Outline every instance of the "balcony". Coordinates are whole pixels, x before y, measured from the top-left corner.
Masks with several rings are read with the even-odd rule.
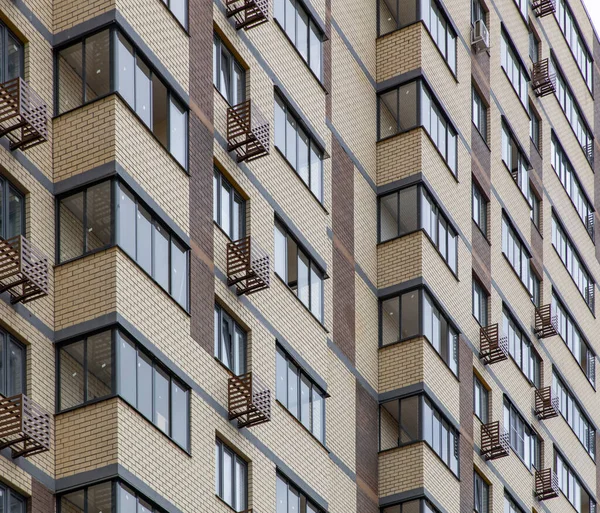
[[[534,333],[540,338],[549,338],[558,334],[557,316],[552,314],[551,305],[548,304],[536,309],[535,314],[535,322]]]
[[[8,291],[11,296],[11,304],[26,303],[47,295],[48,291],[48,259],[41,252],[31,245],[27,239],[22,236],[18,236],[5,240],[0,238],[0,293]]]
[[[535,390],[535,413],[539,419],[548,419],[553,418],[559,415],[559,402],[558,397],[552,397],[552,390],[550,386]]]
[[[235,21],[235,26],[236,30],[244,29],[248,30],[264,23],[268,21],[269,5],[268,0],[226,0],[226,14],[228,18],[233,17]]]
[[[39,96],[30,88],[29,84],[19,77],[6,82],[0,85],[0,137],[6,135],[9,140],[11,150],[19,149],[24,150],[46,141],[48,137],[48,119],[47,106]]]
[[[504,428],[500,426],[500,422],[498,421],[492,423],[481,425],[481,456],[488,460],[498,459],[509,455],[510,450],[509,439],[509,434]]]
[[[252,241],[250,236],[244,238],[227,244],[227,266],[228,286],[236,286],[236,291],[237,295],[248,295],[270,287],[270,257],[257,243]]]
[[[508,346],[506,337],[499,338],[499,328],[497,322],[496,324],[480,328],[480,352],[479,357],[485,365],[496,363],[508,359]]]
[[[550,14],[554,13],[556,10],[555,0],[532,0],[532,8],[535,13],[537,17],[543,17]]]
[[[51,440],[51,415],[45,411],[36,403],[23,394],[7,398],[0,396],[0,450],[12,446],[12,457],[29,456],[50,450]]]
[[[238,419],[238,428],[251,427],[270,421],[271,413],[271,392],[255,377],[250,373],[229,378],[228,387],[228,398],[229,420]]]
[[[532,87],[537,97],[542,97],[554,93],[556,88],[556,74],[550,74],[549,67],[549,59],[547,58],[534,63],[532,71],[532,82],[531,80]]]
[[[269,154],[269,124],[260,112],[256,105],[252,103],[250,99],[237,105],[228,108],[227,115],[227,130],[228,152],[235,151],[238,163],[243,162],[249,162],[265,156]]]
[[[558,477],[551,468],[549,468],[535,472],[535,492],[536,498],[540,501],[558,497],[559,493]]]

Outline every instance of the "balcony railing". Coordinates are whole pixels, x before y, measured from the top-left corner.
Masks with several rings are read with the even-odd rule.
[[[490,460],[508,456],[510,451],[509,438],[508,432],[501,426],[499,421],[482,425],[481,428],[481,456],[488,460]]]
[[[257,426],[262,423],[270,421],[271,413],[271,391],[264,385],[251,373],[246,374],[229,378],[228,387],[228,398],[229,420],[238,419],[238,428]]]
[[[543,17],[550,14],[554,13],[556,10],[555,0],[532,0],[532,7],[537,17]]]
[[[550,386],[535,390],[535,414],[541,419],[548,419],[553,418],[559,415],[559,402],[558,397],[552,397],[552,390]]]
[[[242,29],[247,30],[267,22],[269,18],[269,0],[226,0],[226,13],[228,18],[233,17],[235,21],[235,26],[236,30]]]
[[[532,79],[531,84],[536,96],[541,97],[554,93],[556,88],[556,75],[549,72],[549,59],[547,58],[534,63],[532,73]]]
[[[586,228],[588,233],[594,242],[595,238],[595,214],[596,213],[592,212],[587,216],[586,224]]]
[[[26,303],[47,295],[48,291],[48,260],[46,256],[34,247],[22,236],[17,236],[6,240],[0,238],[0,293],[7,291],[11,294],[11,303],[15,304],[19,302]]]
[[[228,286],[236,286],[237,295],[248,295],[270,287],[270,257],[261,247],[249,236],[227,244],[227,266]]]
[[[558,332],[557,316],[552,314],[551,304],[547,304],[535,310],[535,322],[534,333],[540,338],[548,338],[556,335]]]
[[[550,468],[540,470],[535,472],[535,492],[536,498],[540,501],[558,497],[559,493],[559,489],[558,478],[554,471]]]
[[[506,337],[499,338],[499,328],[497,323],[489,326],[480,328],[480,352],[479,357],[485,365],[491,364],[505,360],[508,358],[508,345]]]
[[[227,130],[228,152],[235,151],[237,158],[237,162],[248,162],[260,158],[269,154],[269,149],[270,131],[269,124],[260,112],[255,103],[253,104],[251,100],[247,100],[237,105],[228,108],[227,115]]]
[[[47,106],[43,101],[24,80],[19,77],[6,82],[0,85],[0,137],[6,135],[10,142],[10,150],[20,149],[24,150],[46,141],[48,137],[48,117]]]
[[[29,456],[49,450],[52,436],[52,416],[24,394],[20,394],[9,398],[0,397],[0,450],[11,446],[13,458],[24,456]]]

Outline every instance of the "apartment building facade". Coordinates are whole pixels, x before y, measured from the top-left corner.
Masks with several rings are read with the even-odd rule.
[[[595,293],[600,264],[595,221],[598,114],[595,99],[600,43],[581,0],[214,0],[0,0],[0,513],[197,513],[201,512],[306,513],[597,512],[598,493],[596,370],[597,350]]]

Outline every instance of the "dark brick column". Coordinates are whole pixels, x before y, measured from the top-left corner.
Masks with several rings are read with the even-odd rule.
[[[32,478],[32,496],[27,505],[27,513],[54,513],[55,509],[55,497],[48,489],[36,480]]]

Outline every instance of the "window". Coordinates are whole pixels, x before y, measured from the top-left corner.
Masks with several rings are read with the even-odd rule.
[[[479,94],[476,89],[472,86],[472,119],[473,123],[482,137],[484,141],[488,142],[487,141],[487,124],[488,108]]]
[[[427,85],[419,79],[378,95],[378,136],[379,140],[422,126],[426,131],[453,173],[456,174],[457,166],[457,133],[443,111]]]
[[[111,329],[60,345],[58,349],[58,367],[59,411],[63,411],[108,397],[118,395],[145,416],[178,444],[187,450],[189,445],[189,389],[172,376],[156,361],[117,328]]]
[[[380,451],[410,444],[419,441],[426,441],[432,449],[446,464],[454,474],[458,475],[458,433],[454,428],[425,395],[417,395],[382,403],[379,408],[380,416]]]
[[[529,192],[529,196],[528,200],[531,207],[530,217],[535,227],[541,232],[541,201],[537,195],[534,191],[530,183]]]
[[[505,396],[504,403],[504,427],[509,430],[510,445],[513,450],[519,457],[528,469],[534,468],[537,470],[541,469],[541,442],[537,435],[531,428]]]
[[[281,474],[277,472],[276,481],[276,513],[323,513],[323,511],[311,502],[309,498],[302,492],[291,482]]]
[[[519,277],[524,285],[529,291],[530,283],[530,259],[531,257],[529,252],[505,216],[502,217],[502,250],[513,269]]]
[[[589,308],[594,314],[594,294],[595,284],[577,250],[567,235],[560,223],[553,214],[552,221],[552,243],[559,256]]]
[[[592,386],[595,386],[595,369],[596,357],[589,344],[585,339],[572,317],[557,296],[553,293],[551,306],[552,316],[556,318],[557,331],[579,364]]]
[[[550,58],[549,74],[556,74],[556,82],[555,95],[572,128],[581,148],[590,164],[593,165],[593,134],[578,104],[574,94],[568,84],[554,58]]]
[[[558,484],[561,491],[573,506],[578,513],[596,512],[596,504],[594,500],[582,483],[578,476],[559,452],[555,449],[555,471],[558,478]]]
[[[0,175],[0,238],[7,239],[20,235],[25,235],[25,198],[10,182]]]
[[[479,0],[471,0],[471,23],[474,25],[477,21],[482,20],[485,22],[486,18],[486,12],[483,6]]]
[[[541,280],[537,275],[532,268],[530,276],[530,288],[531,298],[533,303],[537,308],[541,308]]]
[[[514,0],[515,3],[519,9],[520,12],[523,18],[527,20],[528,18],[528,8],[529,0]]]
[[[24,54],[23,45],[19,40],[4,24],[0,23],[0,56],[1,60],[0,71],[0,84],[19,77],[23,77],[24,71]]]
[[[152,132],[158,140],[184,168],[187,168],[187,124],[187,110],[149,65],[144,60],[137,50],[119,30],[113,28],[101,31],[59,50],[56,64],[58,77],[56,99],[56,110],[59,115],[110,94],[117,92]],[[169,0],[170,5],[181,5],[182,0]]]
[[[303,304],[309,309],[319,322],[323,323],[323,287],[324,273],[319,267],[277,220],[274,227],[275,247],[275,272],[298,297]]]
[[[524,513],[524,511],[518,506],[517,505],[512,498],[508,496],[505,491],[504,502],[504,512],[502,513]]]
[[[531,103],[530,102],[528,111],[530,118],[530,138],[533,143],[538,150],[541,150],[541,121],[538,115],[535,111]]]
[[[421,225],[435,246],[454,274],[457,274],[457,266],[458,236],[446,217],[439,208],[425,188],[422,188],[420,197],[421,201],[420,209],[421,215]]]
[[[276,354],[276,399],[293,415],[321,442],[324,443],[325,437],[325,394],[301,369],[278,344]]]
[[[218,439],[216,439],[215,450],[216,471],[215,491],[220,498],[237,512],[241,512],[247,510],[248,494],[248,466],[246,462],[231,449]]]
[[[233,55],[227,48],[219,36],[215,33],[213,36],[213,83],[217,90],[220,92],[230,105],[234,106],[240,104],[245,100],[246,84],[245,70],[237,61]]]
[[[300,122],[284,100],[277,94],[275,94],[275,145],[318,200],[319,202],[323,202],[323,153],[320,147],[302,127]]]
[[[214,355],[222,364],[238,376],[246,373],[247,345],[247,334],[219,305],[215,304],[214,313],[214,322],[215,326],[214,341]]]
[[[506,32],[503,31],[501,39],[501,65],[520,100],[523,105],[527,108],[528,100],[528,86],[529,78],[526,69],[516,51]],[[521,0],[525,5],[527,0]]]
[[[472,187],[472,215],[473,219],[484,235],[487,239],[488,211],[488,201],[479,187],[474,181]]]
[[[447,317],[438,307],[424,289],[417,289],[380,301],[380,345],[384,346],[419,336],[425,336],[429,342],[454,374],[458,374],[458,332]]]
[[[426,499],[415,499],[403,503],[390,506],[380,509],[380,513],[438,513],[438,510]]]
[[[574,397],[558,375],[553,371],[552,384],[552,396],[558,398],[560,413],[567,422],[592,459],[595,459],[595,446],[596,430],[581,407],[579,403]]]
[[[529,196],[529,162],[517,141],[512,135],[507,126],[502,124],[502,159],[513,179],[526,199],[528,200]]]
[[[0,396],[11,397],[25,392],[26,374],[25,375],[26,355],[26,351],[25,347],[10,335],[0,329]]]
[[[489,417],[489,394],[488,390],[475,374],[473,377],[474,393],[474,413],[483,424],[487,424]]]
[[[13,513],[26,513],[26,499],[10,488],[0,482],[0,512]]]
[[[530,58],[533,63],[537,63],[539,61],[540,51],[540,42],[537,36],[531,27],[529,29],[529,54]]]
[[[541,386],[541,359],[535,350],[532,344],[525,334],[520,329],[517,323],[507,311],[503,309],[502,322],[502,336],[507,338],[508,342],[509,354],[517,365],[523,372],[528,380],[538,388]]]
[[[187,0],[162,0],[164,4],[168,6],[169,9],[182,26],[187,30],[188,24],[188,9]]]
[[[564,35],[568,45],[570,48],[589,90],[593,92],[593,60],[589,50],[582,36],[575,18],[568,4],[567,0],[557,0],[555,15],[560,28]]]
[[[274,7],[274,17],[285,32],[296,49],[318,79],[322,81],[322,49],[324,36],[316,21],[305,7],[303,3],[297,0],[275,0]]]
[[[551,141],[551,160],[552,166],[561,183],[571,200],[590,237],[594,240],[594,208],[592,203],[589,199],[566,153],[553,131]]]
[[[479,474],[475,470],[473,474],[474,478],[474,512],[479,513],[489,513],[489,486]]]
[[[472,284],[472,314],[481,326],[488,326],[488,294],[477,280],[473,279]]]
[[[213,220],[220,226],[230,239],[234,241],[245,237],[245,201],[237,191],[220,172],[215,166],[213,178]]]

